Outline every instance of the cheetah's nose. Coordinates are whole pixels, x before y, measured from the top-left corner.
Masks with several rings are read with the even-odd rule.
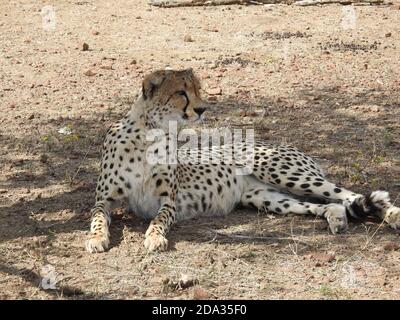
[[[194,111],[200,116],[205,112],[206,108],[205,107],[201,107],[199,108],[194,108]]]

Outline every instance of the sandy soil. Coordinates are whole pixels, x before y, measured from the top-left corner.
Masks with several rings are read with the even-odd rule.
[[[302,8],[291,6],[240,6],[163,9],[149,7],[144,0],[99,1],[53,0],[56,24],[54,30],[40,11],[48,2],[28,0],[10,0],[0,5],[0,299],[73,299],[148,298],[333,299],[400,298],[400,264],[399,233],[375,221],[352,222],[346,235],[329,235],[326,222],[312,217],[262,215],[249,211],[239,211],[227,217],[194,220],[179,224],[169,234],[171,249],[165,253],[147,254],[142,245],[147,223],[121,209],[116,212],[111,229],[112,247],[107,253],[91,255],[85,252],[83,246],[89,223],[89,211],[94,201],[95,180],[98,173],[101,141],[108,126],[125,114],[140,88],[143,75],[156,68],[193,68],[203,81],[204,95],[212,103],[207,115],[207,125],[255,128],[258,136],[277,143],[290,143],[314,156],[324,167],[329,178],[348,188],[364,193],[377,189],[387,189],[399,205],[400,185],[400,73],[400,4],[381,7],[355,7],[356,21],[348,20],[353,11],[338,5]],[[51,269],[45,269],[48,264],[54,268],[56,290],[45,290],[41,285],[41,276],[53,279]],[[181,276],[194,278],[194,286],[179,288]],[[69,136],[58,132],[66,127],[73,132]],[[90,49],[82,52],[84,42]]]

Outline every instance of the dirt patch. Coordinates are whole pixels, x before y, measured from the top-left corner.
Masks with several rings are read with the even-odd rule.
[[[355,7],[357,20],[355,29],[341,29],[343,6],[301,7],[278,5],[266,11],[263,6],[230,6],[162,9],[148,6],[145,0],[135,1],[121,0],[117,7],[109,1],[80,1],[62,0],[53,5],[56,21],[54,28],[40,15],[45,4],[31,0],[23,2],[13,0],[2,3],[0,34],[0,299],[37,299],[186,298],[335,299],[398,298],[400,293],[400,251],[386,245],[399,242],[399,233],[375,221],[352,222],[346,235],[330,236],[325,221],[311,217],[264,215],[242,209],[227,217],[194,220],[176,225],[169,234],[170,250],[160,254],[147,254],[143,248],[144,232],[149,224],[121,208],[114,213],[111,229],[111,249],[103,254],[90,255],[84,251],[84,242],[89,226],[89,214],[94,198],[102,141],[108,126],[126,113],[141,87],[141,80],[146,73],[159,68],[193,68],[202,80],[205,98],[209,98],[207,92],[217,92],[207,113],[205,126],[216,127],[254,128],[258,137],[277,143],[289,143],[312,155],[321,163],[330,179],[357,192],[365,193],[378,189],[388,190],[397,205],[400,191],[399,52],[400,32],[398,7]],[[318,44],[363,44],[367,49],[335,50],[335,45],[325,54]],[[178,286],[183,274],[195,280],[192,286]],[[266,33],[268,37],[249,36],[253,31],[255,35]],[[85,42],[90,50],[81,51]],[[186,35],[190,35],[191,42],[184,41]]]
[[[341,41],[342,42],[331,43],[321,44],[320,47],[323,50],[330,50],[346,52],[346,51],[355,52],[361,51],[368,52],[372,50],[378,50],[379,43],[375,41],[374,43],[370,44],[350,43],[345,43]]]
[[[264,40],[274,39],[275,40],[281,40],[293,38],[307,38],[311,37],[311,35],[300,31],[294,32],[287,31],[285,32],[278,32],[267,31],[257,34],[253,33],[255,32],[250,33],[250,36],[257,37],[258,37]]]
[[[234,64],[240,67],[245,67],[249,65],[256,65],[260,64],[260,63],[256,61],[252,61],[248,59],[244,59],[239,56],[238,57],[224,58],[221,55],[216,62],[215,65],[216,66],[225,66]]]

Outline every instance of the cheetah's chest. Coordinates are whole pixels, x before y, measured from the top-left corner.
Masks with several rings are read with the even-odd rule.
[[[131,189],[126,190],[127,194],[126,194],[129,204],[129,209],[139,216],[144,219],[150,219],[154,218],[157,214],[160,206],[160,199],[155,193],[155,186],[153,182],[152,175],[152,171],[150,167],[144,163],[136,163],[135,170],[130,173],[127,178],[131,186]]]

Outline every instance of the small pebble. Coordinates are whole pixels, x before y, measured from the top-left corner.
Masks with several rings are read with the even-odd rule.
[[[193,37],[192,39],[191,35],[185,35],[183,40],[185,41],[183,42],[194,42]]]

